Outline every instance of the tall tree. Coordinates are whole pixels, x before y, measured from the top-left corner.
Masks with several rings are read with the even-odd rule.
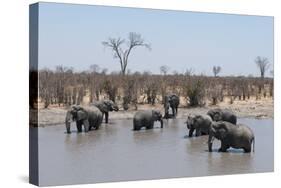
[[[255,60],[255,62],[260,72],[261,79],[262,78],[264,78],[265,74],[265,73],[269,68],[270,64],[267,58],[266,57],[262,57],[258,56]]]
[[[113,57],[118,59],[120,63],[122,76],[123,74],[125,76],[128,63],[128,59],[130,54],[133,49],[139,46],[141,46],[151,49],[150,45],[146,43],[145,42],[141,35],[134,32],[130,32],[128,37],[128,41],[124,40],[126,39],[116,38],[109,38],[108,41],[105,41],[101,43],[106,47],[110,48],[113,52]],[[126,45],[126,49],[124,51],[124,44]]]
[[[163,66],[160,66],[160,73],[164,75],[166,75],[168,72],[169,71],[169,67],[165,65],[161,65]]]
[[[218,75],[221,71],[221,67],[219,66],[213,66],[213,72],[215,77],[219,76]]]

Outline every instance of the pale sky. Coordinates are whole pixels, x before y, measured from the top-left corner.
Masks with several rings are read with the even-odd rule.
[[[209,13],[200,13],[184,11],[174,11],[98,6],[49,3],[40,3],[39,8],[39,68],[43,68],[47,67],[52,69],[58,65],[73,67],[76,71],[87,70],[91,64],[96,64],[111,71],[120,71],[120,66],[118,60],[113,58],[111,51],[103,46],[102,42],[107,40],[110,37],[118,37],[127,38],[129,32],[135,32],[141,34],[147,43],[151,44],[151,51],[141,47],[133,50],[129,59],[128,69],[141,72],[147,70],[157,74],[160,73],[159,67],[163,65],[170,67],[170,72],[175,71],[182,73],[187,69],[193,69],[196,74],[203,73],[207,75],[213,75],[212,68],[214,65],[223,67],[220,75],[250,75],[259,76],[259,72],[254,62],[257,56],[267,57],[272,65],[269,70],[273,70],[273,17],[236,15]],[[268,70],[267,76],[270,75]]]

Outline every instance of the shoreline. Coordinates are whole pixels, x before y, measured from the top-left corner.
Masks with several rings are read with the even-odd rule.
[[[203,107],[189,107],[179,106],[178,111],[177,118],[182,119],[187,118],[188,114],[206,114],[209,109],[217,108],[228,109],[232,111],[236,114],[238,118],[244,118],[267,119],[274,119],[274,101],[269,98],[268,99],[256,100],[236,101],[232,104],[226,103],[227,102],[222,102],[217,105],[207,105]],[[69,108],[67,107],[50,107],[46,109],[38,109],[38,127],[53,126],[60,125],[65,123],[65,117],[66,113]],[[132,119],[136,111],[133,108],[126,111],[120,110],[117,112],[109,112],[109,120]],[[163,113],[164,111],[163,106],[160,104],[153,105],[144,104],[142,105],[138,105],[138,110],[156,109],[161,111]],[[30,111],[32,117],[32,113],[36,113],[36,109],[34,112]]]

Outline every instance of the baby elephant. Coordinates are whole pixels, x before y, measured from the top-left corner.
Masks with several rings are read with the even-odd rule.
[[[237,122],[237,118],[235,114],[229,110],[223,109],[225,110],[223,110],[219,108],[215,108],[217,109],[212,109],[207,112],[207,116],[208,114],[212,119],[214,121],[225,121],[229,122],[233,124],[236,124]]]
[[[232,147],[237,149],[242,148],[246,152],[251,152],[252,148],[252,142],[253,144],[253,149],[254,147],[254,141],[255,139],[253,131],[247,126],[241,124],[235,125],[231,123],[223,121],[218,121],[220,122],[213,122],[210,128],[209,135],[208,143],[209,151],[210,153],[212,150],[212,145],[214,138],[216,138],[221,141],[221,146],[219,150],[217,151],[222,152],[226,152],[229,147]]]
[[[156,121],[160,121],[161,125],[161,128],[163,128],[163,120],[161,112],[157,110],[147,110],[143,111],[139,111],[134,115],[133,122],[133,130],[139,130],[143,127],[145,127],[147,129],[152,129],[154,126],[154,122]]]
[[[194,130],[196,130],[195,136],[205,135],[209,134],[209,129],[212,123],[212,120],[210,116],[206,115],[189,115],[186,122],[187,126],[187,127],[189,130],[189,137],[192,137]]]

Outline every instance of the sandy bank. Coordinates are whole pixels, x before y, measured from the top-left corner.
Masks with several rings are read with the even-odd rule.
[[[181,107],[179,108],[177,118],[186,118],[188,114],[193,113],[206,114],[209,109],[220,107],[221,108],[226,108],[231,110],[236,113],[239,118],[245,117],[258,118],[273,118],[274,116],[273,99],[264,99],[262,100],[256,100],[236,101],[232,104],[226,103],[228,102],[223,102],[218,105],[208,105],[204,107],[189,108]],[[46,109],[39,109],[39,126],[46,126],[53,125],[64,124],[65,115],[68,108],[64,107],[51,107]],[[117,112],[111,112],[109,120],[111,121],[115,119],[131,119],[136,111],[132,108],[127,111],[121,110]],[[154,106],[145,104],[147,105],[138,105],[138,110],[153,109],[157,109],[163,111],[163,106],[158,104]]]

